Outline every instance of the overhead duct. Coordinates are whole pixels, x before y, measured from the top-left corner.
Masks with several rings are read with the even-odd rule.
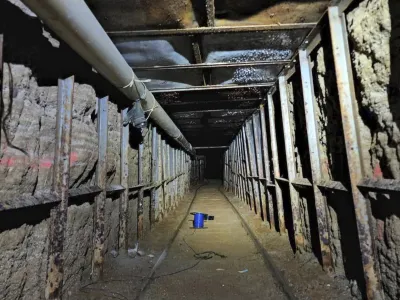
[[[35,13],[60,37],[73,49],[89,63],[103,76],[108,80],[131,100],[134,101],[141,99],[141,104],[144,110],[150,111],[150,118],[171,137],[187,151],[192,154],[194,153],[192,147],[168,115],[155,99],[153,95],[137,77],[122,56],[86,4],[83,0],[46,0],[42,1],[30,0],[21,0]]]

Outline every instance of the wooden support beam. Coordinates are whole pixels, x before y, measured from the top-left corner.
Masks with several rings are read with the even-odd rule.
[[[353,77],[349,48],[345,16],[337,5],[328,8],[328,13],[332,44],[338,91],[347,156],[348,168],[350,175],[350,184],[352,197],[354,205],[363,266],[366,285],[366,292],[368,300],[379,300],[383,298],[380,282],[377,269],[378,267],[375,258],[372,230],[370,221],[369,204],[357,186],[363,179],[363,167],[359,141],[360,139],[357,121],[357,100],[355,95]]]
[[[333,263],[330,245],[330,240],[328,218],[328,207],[326,199],[317,185],[317,184],[322,178],[321,160],[319,151],[319,147],[317,117],[317,109],[314,95],[314,91],[312,71],[309,56],[307,50],[300,50],[299,55],[301,74],[302,87],[306,121],[309,152],[312,175],[312,184],[315,203],[320,245],[322,260],[322,268],[329,273],[333,273]]]
[[[103,273],[104,253],[104,243],[105,239],[104,235],[105,223],[105,211],[106,193],[107,159],[108,128],[108,97],[98,99],[98,140],[99,144],[98,149],[98,160],[96,172],[96,184],[103,190],[95,197],[95,218],[94,241],[94,251],[92,269],[92,279],[96,281],[102,278]]]
[[[128,196],[129,191],[128,188],[128,174],[129,170],[128,163],[129,132],[129,126],[124,126],[123,121],[127,113],[128,108],[126,108],[121,111],[121,119],[120,150],[120,185],[126,188],[120,195],[120,208],[119,241],[119,248],[127,250],[128,246]]]
[[[60,202],[56,207],[51,210],[50,221],[48,264],[47,277],[45,295],[45,299],[62,299],[62,293],[64,274],[64,243],[67,224],[68,200],[71,144],[73,96],[74,86],[74,77],[70,77],[66,79],[58,81],[58,104],[56,122],[56,137],[53,176],[53,190]]]

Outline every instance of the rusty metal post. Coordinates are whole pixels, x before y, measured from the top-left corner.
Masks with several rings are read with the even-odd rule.
[[[159,172],[159,167],[158,144],[158,139],[157,128],[154,126],[152,129],[152,171],[152,175],[151,179],[153,184],[157,183],[159,180],[160,175]],[[150,221],[151,227],[154,223],[155,225],[156,215],[156,211],[158,207],[159,199],[158,187],[153,187],[151,193],[151,204]]]
[[[302,232],[300,210],[298,193],[294,187],[291,183],[296,177],[295,161],[294,152],[294,148],[291,124],[291,120],[289,110],[289,102],[287,88],[287,80],[285,76],[279,76],[279,87],[282,118],[284,138],[285,149],[287,164],[288,175],[289,185],[289,191],[292,210],[293,223],[295,238],[295,243],[297,248],[304,248],[304,238]]]
[[[246,137],[246,126],[245,124],[242,128],[241,133],[242,147],[244,151],[244,158],[246,169],[245,175],[246,181],[247,190],[246,194],[247,204],[248,204],[250,209],[253,210],[254,206],[252,202],[252,199],[254,199],[254,190],[252,187],[252,181],[250,177],[251,174],[250,169],[249,157],[247,144]]]
[[[128,158],[129,136],[129,126],[123,126],[123,121],[125,118],[128,108],[121,110],[121,129],[120,152],[121,157],[120,160],[120,185],[126,188],[120,195],[120,207],[119,242],[119,249],[128,249],[128,231],[128,192],[128,174],[129,170],[128,165]]]
[[[261,135],[260,124],[259,113],[254,113],[252,116],[253,131],[254,139],[255,155],[257,175],[259,179],[258,182],[259,191],[261,198],[260,206],[262,206],[260,212],[264,221],[267,222],[267,216],[266,197],[266,193],[265,189],[267,184],[264,185],[262,180],[260,179],[265,177],[264,173],[261,150],[261,144],[260,139]]]
[[[167,185],[166,181],[167,177],[166,168],[166,145],[165,140],[162,140],[161,143],[161,167],[162,171],[161,172],[162,176],[161,178],[163,182],[162,189],[163,201],[162,206],[162,210],[163,214],[162,216],[163,218],[166,212],[167,206],[168,193],[167,195]]]
[[[55,153],[53,175],[53,190],[60,202],[56,207],[51,210],[50,219],[50,231],[49,242],[48,263],[47,278],[45,294],[45,299],[61,299],[64,275],[64,246],[65,234],[67,223],[69,188],[71,141],[73,96],[74,84],[74,77],[70,77],[66,79],[58,81],[58,105],[56,121],[56,136]]]
[[[239,154],[240,165],[241,179],[242,199],[242,201],[247,203],[247,187],[246,170],[244,161],[243,144],[242,139],[242,135],[240,131],[237,136],[238,140]]]
[[[0,101],[3,101],[2,95],[3,91],[3,82],[2,84],[3,78],[3,61],[4,43],[4,35],[2,34],[0,34]]]
[[[377,265],[375,260],[373,236],[370,221],[370,208],[366,199],[356,185],[363,179],[363,168],[360,147],[360,139],[357,121],[357,100],[355,95],[353,77],[348,41],[345,16],[337,6],[329,7],[328,12],[331,37],[338,90],[340,106],[346,149],[348,167],[350,174],[350,183],[355,212],[364,273],[366,284],[366,292],[368,300],[378,300],[383,299]]]
[[[283,199],[282,194],[282,190],[277,180],[280,176],[279,156],[278,154],[277,139],[275,125],[275,110],[273,101],[272,94],[268,94],[268,106],[269,124],[271,140],[271,149],[273,165],[274,180],[276,197],[277,203],[277,210],[279,226],[279,230],[281,234],[286,232],[286,228],[284,214]]]
[[[251,120],[248,120],[245,125],[246,129],[247,144],[248,152],[249,164],[251,173],[252,191],[253,189],[254,199],[253,197],[254,207],[255,213],[260,215],[261,216],[260,206],[261,200],[258,182],[254,177],[257,177],[257,168],[255,158],[255,154],[254,139],[252,125],[253,125]]]
[[[105,239],[104,235],[105,219],[106,184],[107,164],[107,153],[108,131],[108,97],[103,98],[98,100],[98,139],[99,143],[98,156],[98,162],[96,172],[96,180],[97,184],[102,190],[99,195],[95,199],[95,225],[94,236],[95,240],[94,245],[94,249],[92,273],[92,278],[96,281],[102,278],[104,258],[104,243]]]
[[[314,97],[314,91],[312,71],[308,54],[306,50],[299,50],[299,55],[301,74],[302,86],[306,120],[308,144],[309,148],[310,160],[312,175],[312,180],[318,226],[320,244],[322,259],[322,265],[325,270],[330,273],[333,272],[333,264],[330,243],[328,220],[328,209],[326,200],[321,191],[317,185],[322,178],[321,160],[319,151],[318,138],[318,126],[316,122],[317,118],[316,113],[316,105]]]
[[[237,150],[236,143],[237,142],[233,141],[232,146],[232,165],[233,183],[233,191],[236,197],[237,196],[238,196],[237,173],[236,164],[237,166],[237,159],[236,152]]]
[[[139,190],[138,194],[137,211],[137,235],[139,240],[143,238],[144,236],[144,220],[143,216],[144,204],[144,200],[143,198],[144,190],[142,186]],[[139,143],[138,160],[138,185],[144,184],[143,183],[143,156],[144,146],[142,142],[140,145]]]
[[[171,208],[172,194],[171,184],[169,180],[171,179],[171,163],[170,150],[170,146],[166,144],[166,178],[169,182],[167,184],[167,193],[168,197],[167,198],[167,210],[168,212]]]
[[[270,189],[268,188],[268,184],[271,184],[271,174],[269,157],[268,148],[268,144],[266,124],[265,113],[264,105],[260,105],[260,118],[261,124],[262,146],[262,150],[264,165],[264,171],[266,183],[265,187],[268,203],[269,219],[270,227],[271,229],[275,227],[275,222],[274,207],[273,198]]]

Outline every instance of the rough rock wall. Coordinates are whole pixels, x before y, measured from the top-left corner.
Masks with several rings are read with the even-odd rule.
[[[400,2],[392,0],[372,0],[361,2],[347,14],[348,30],[351,43],[352,60],[355,74],[356,89],[360,115],[359,122],[364,169],[366,176],[376,178],[389,178],[400,179],[400,133],[399,129],[400,115],[400,78],[399,74],[400,60]],[[389,299],[398,299],[400,295],[400,256],[400,239],[398,233],[400,229],[400,210],[398,206],[390,195],[371,195],[371,200],[377,255],[384,294]]]
[[[38,86],[36,79],[32,76],[32,72],[28,67],[4,63],[3,95],[4,115],[3,114],[0,160],[0,181],[5,183],[0,188],[0,198],[2,202],[11,201],[15,196],[25,193],[33,195],[35,192],[50,189],[52,182],[52,171],[54,156],[55,134],[55,126],[57,107],[57,87],[53,86],[48,87]],[[87,185],[91,183],[97,159],[97,134],[95,121],[92,116],[96,106],[96,98],[94,90],[88,85],[76,84],[74,89],[73,126],[71,156],[70,186],[75,187]]]
[[[346,153],[340,111],[333,59],[330,43],[330,33],[326,28],[323,34],[324,38],[321,45],[313,52],[312,59],[314,66],[313,72],[315,96],[317,107],[317,115],[319,150],[322,163],[322,175],[325,180],[330,180],[339,181],[345,184],[349,183]],[[357,297],[360,297],[360,292],[357,286],[364,286],[363,279],[362,267],[360,259],[361,255],[359,249],[357,229],[355,221],[354,208],[350,195],[346,193],[336,192],[326,192],[325,194],[328,205],[328,221],[330,234],[332,257],[336,273],[340,275],[346,275],[351,282],[352,294]]]
[[[48,250],[48,221],[44,219],[41,223],[34,226],[28,225],[24,225],[18,228],[0,233],[0,299],[21,299],[25,300],[38,299],[43,299],[46,279],[47,265],[46,259]]]
[[[64,281],[63,292],[66,293],[71,290],[78,288],[83,278],[83,274],[90,273],[93,249],[93,215],[94,209],[93,204],[85,203],[81,205],[71,205],[68,209],[67,229],[64,252],[64,270],[65,274]],[[41,259],[45,261],[47,257],[47,253],[44,253]]]

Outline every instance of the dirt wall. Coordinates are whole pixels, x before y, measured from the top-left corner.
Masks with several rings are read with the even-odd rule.
[[[359,112],[359,128],[361,135],[361,147],[364,171],[365,175],[371,178],[379,178],[400,179],[400,133],[399,129],[400,115],[400,91],[399,87],[400,47],[400,5],[398,1],[388,0],[372,0],[370,1],[363,1],[351,8],[347,15],[348,31],[351,44],[351,50]],[[378,195],[370,192],[369,197],[371,203],[373,220],[375,246],[381,280],[384,293],[387,299],[398,299],[400,295],[400,256],[400,239],[398,233],[400,229],[400,208],[394,201],[395,195]]]

